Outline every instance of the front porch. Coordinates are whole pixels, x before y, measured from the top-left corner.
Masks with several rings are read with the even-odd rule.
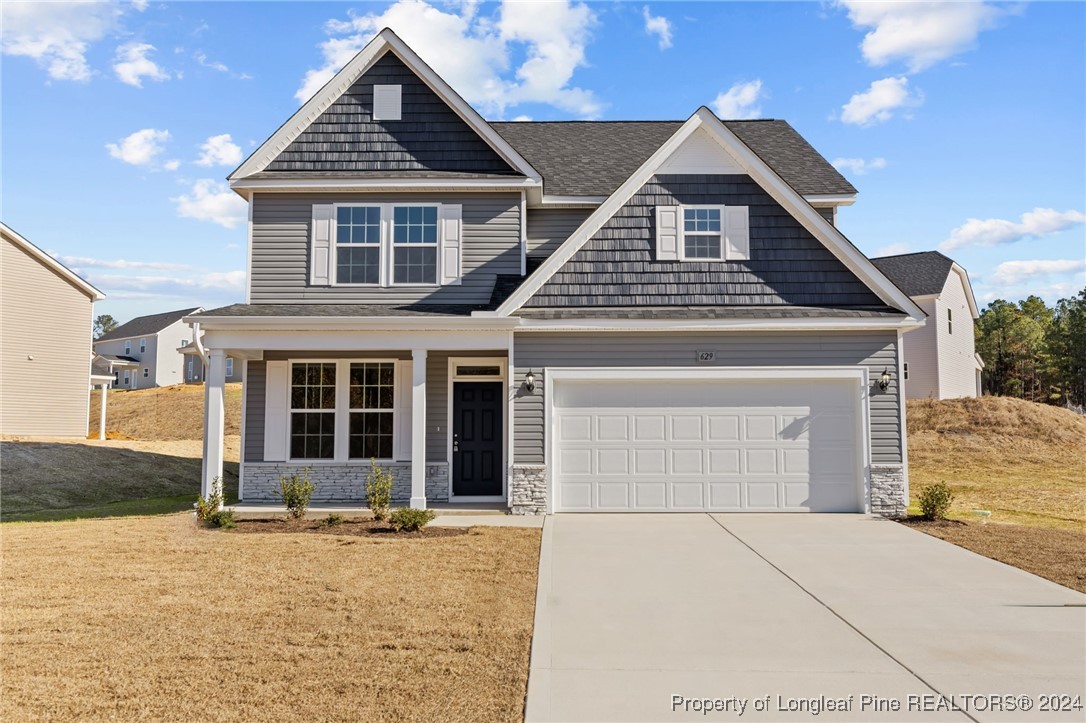
[[[509,510],[504,502],[482,503],[454,503],[428,502],[428,508],[434,511],[440,517],[496,517],[509,516]],[[320,519],[334,514],[349,518],[357,518],[368,517],[372,514],[366,504],[352,504],[330,503],[311,505],[305,515],[305,519]],[[235,512],[235,519],[263,519],[285,515],[288,511],[283,504],[259,504],[239,502],[225,507]]]
[[[466,504],[471,514],[507,511],[511,476],[512,404],[522,383],[511,378],[511,332],[490,330],[368,331],[293,329],[217,329],[209,318],[201,341],[208,363],[205,403],[203,494],[210,494],[222,470],[223,392],[227,355],[244,363],[241,468],[237,512],[269,514],[277,506],[280,477],[305,473],[316,486],[312,500],[315,514],[357,514],[366,510],[365,484],[374,462],[392,476],[393,505],[454,510]]]

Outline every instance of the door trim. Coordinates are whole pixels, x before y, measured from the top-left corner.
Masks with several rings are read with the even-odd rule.
[[[453,428],[454,384],[459,381],[464,382],[485,382],[490,381],[503,383],[503,390],[508,388],[508,359],[504,357],[450,357],[448,358],[447,379],[447,440],[448,498],[450,502],[505,502],[508,496],[508,443],[502,444],[502,494],[491,496],[457,496],[453,494]],[[495,376],[463,376],[455,374],[458,365],[478,365],[498,366],[500,373]],[[507,441],[510,422],[507,403],[501,406],[503,418],[502,439]]]
[[[554,390],[563,380],[574,381],[606,380],[611,381],[676,381],[705,380],[709,381],[778,380],[798,381],[805,380],[851,380],[857,384],[859,410],[856,437],[857,447],[860,451],[857,474],[860,481],[863,511],[869,514],[871,510],[870,491],[871,439],[869,370],[865,367],[760,366],[756,367],[628,367],[624,368],[548,367],[544,370],[544,462],[546,469],[547,498],[546,513],[551,514],[560,508],[555,481],[554,448],[557,443],[556,416],[554,412]]]

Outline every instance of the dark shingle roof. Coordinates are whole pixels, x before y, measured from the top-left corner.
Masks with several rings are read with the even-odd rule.
[[[944,287],[954,261],[937,251],[930,251],[876,258],[871,259],[872,263],[899,288],[911,297],[939,294]]]
[[[140,317],[133,319],[96,339],[95,341],[104,341],[115,339],[152,335],[164,329],[187,315],[196,311],[201,307],[195,307]]]
[[[491,126],[543,175],[545,192],[549,195],[609,196],[668,139],[682,126],[683,121],[571,121],[567,122],[491,122]],[[724,121],[725,125],[802,195],[825,194],[856,194],[856,189],[801,136],[787,122],[780,120],[758,120],[754,121]]]
[[[469,316],[472,311],[484,309],[486,305],[446,305],[424,304],[393,305],[339,304],[236,304],[202,312],[199,316],[212,317],[378,317],[411,316]]]
[[[546,309],[522,309],[515,312],[517,316],[534,319],[628,319],[646,320],[665,319],[736,319],[828,318],[899,318],[904,316],[903,312],[888,307],[875,309],[849,309],[814,307],[790,307],[784,306],[762,307],[702,307],[676,306],[672,307],[633,308],[610,308],[602,307],[582,309],[576,308]]]
[[[107,361],[129,363],[138,365],[140,361],[130,356],[120,355],[98,354],[97,357]]]

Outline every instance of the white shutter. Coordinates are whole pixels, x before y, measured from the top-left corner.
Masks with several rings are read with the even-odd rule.
[[[680,215],[681,206],[656,206],[656,260],[660,261],[671,260],[680,260],[679,249],[681,241]]]
[[[725,210],[726,260],[746,260],[750,259],[749,240],[750,236],[749,229],[749,214],[747,206],[727,206]]]
[[[412,365],[412,361],[396,361],[394,381],[395,385],[394,402],[396,421],[394,432],[394,459],[403,461],[411,459],[412,447]]]
[[[442,204],[440,208],[440,265],[441,285],[460,285],[462,274],[462,204]]]
[[[287,431],[289,423],[289,361],[267,361],[266,366],[264,434],[264,461],[285,461],[287,457]]]
[[[311,275],[310,284],[316,286],[331,286],[333,217],[333,204],[314,204],[312,208],[311,239],[311,251],[310,255],[311,265]]]

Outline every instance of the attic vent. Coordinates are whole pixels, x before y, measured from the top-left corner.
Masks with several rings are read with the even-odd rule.
[[[373,90],[374,98],[373,119],[377,121],[386,120],[401,120],[401,85],[374,85]]]

